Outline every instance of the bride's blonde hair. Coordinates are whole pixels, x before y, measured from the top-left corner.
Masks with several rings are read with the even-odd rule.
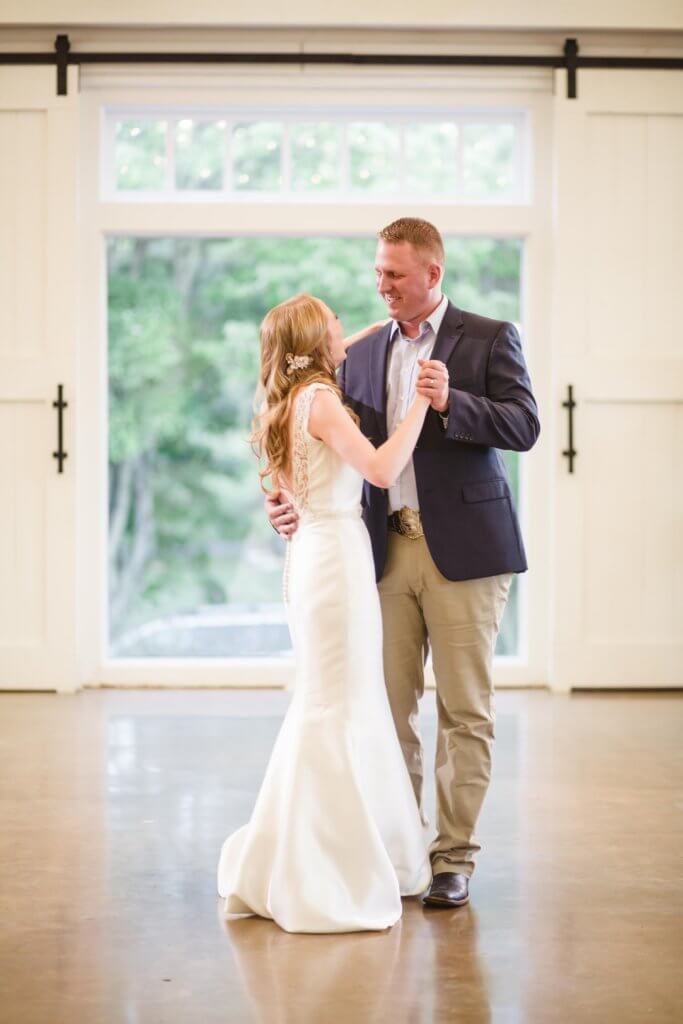
[[[296,396],[304,385],[319,381],[329,386],[341,397],[341,391],[336,382],[335,369],[328,342],[327,308],[321,300],[307,293],[300,293],[270,309],[262,321],[260,329],[260,373],[251,441],[257,455],[265,461],[260,473],[262,489],[266,490],[264,482],[269,476],[277,487],[290,465],[290,416]]]

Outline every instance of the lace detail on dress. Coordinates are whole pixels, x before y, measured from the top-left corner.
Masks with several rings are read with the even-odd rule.
[[[294,417],[292,464],[293,505],[299,515],[307,508],[309,487],[309,466],[308,454],[311,437],[307,430],[311,404],[316,391],[323,390],[334,392],[330,386],[321,382],[316,382],[303,388],[296,399]]]
[[[308,506],[309,488],[309,445],[312,439],[307,429],[312,401],[316,391],[323,389],[335,392],[330,386],[321,382],[316,382],[302,388],[295,401],[292,460],[292,503],[297,514],[301,516]],[[285,605],[289,604],[290,547],[292,542],[288,540],[283,575],[283,596]]]

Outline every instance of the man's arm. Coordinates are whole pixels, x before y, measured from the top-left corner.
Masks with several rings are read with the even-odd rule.
[[[502,324],[493,342],[489,357],[486,379],[487,396],[478,396],[450,387],[445,434],[449,439],[489,446],[507,450],[527,451],[535,444],[540,432],[537,406],[532,392],[530,379],[522,351],[519,335],[513,324],[507,322]]]
[[[366,327],[343,339],[344,347],[346,351],[356,342],[382,329],[389,321],[387,320],[382,320],[374,323]]]

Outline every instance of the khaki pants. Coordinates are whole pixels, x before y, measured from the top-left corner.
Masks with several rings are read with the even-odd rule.
[[[437,837],[431,847],[432,871],[451,871],[471,875],[475,868],[474,858],[480,847],[473,833],[490,778],[494,717],[492,670],[493,653],[513,574],[450,582],[436,569],[424,537],[413,539],[389,531],[387,563],[379,587],[384,633],[384,668],[388,695],[398,735],[419,806],[422,811],[423,754],[418,722],[418,700],[424,692],[424,662],[431,646],[437,691],[438,730],[436,751]]]

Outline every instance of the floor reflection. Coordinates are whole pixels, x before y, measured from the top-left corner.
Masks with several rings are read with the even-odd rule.
[[[434,1021],[466,1021],[470,1024],[488,1024],[492,1019],[484,972],[477,948],[477,918],[472,906],[453,910],[426,911],[418,900],[404,900],[404,917],[390,930],[378,933],[351,933],[340,935],[290,935],[271,922],[256,918],[224,919],[219,909],[219,920],[230,941],[230,950],[255,1021],[264,1024],[316,1024],[338,1021],[372,1024],[394,1019],[415,1024],[430,1024]]]

